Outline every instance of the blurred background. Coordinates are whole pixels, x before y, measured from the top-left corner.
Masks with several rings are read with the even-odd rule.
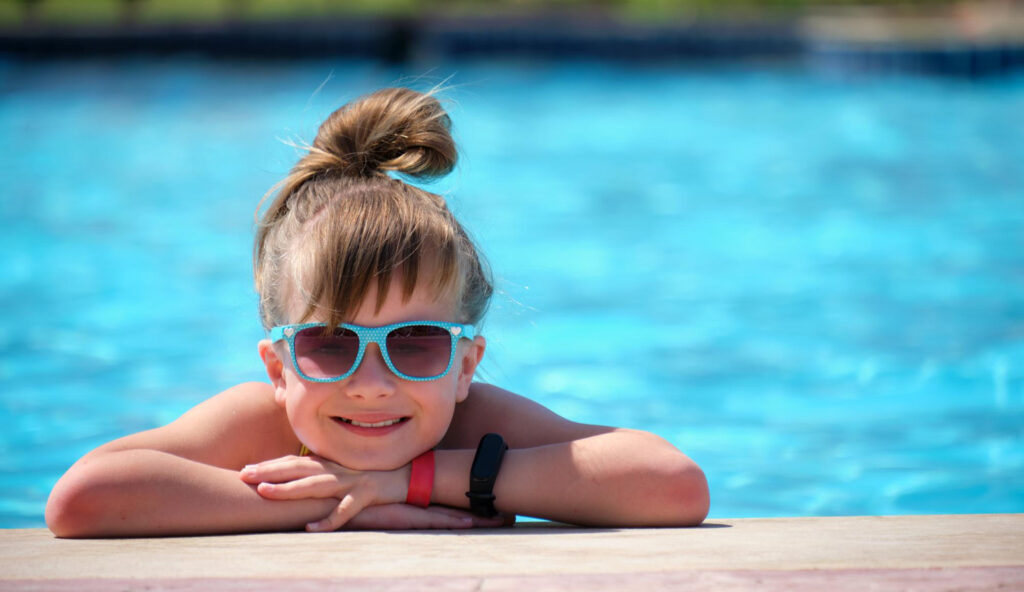
[[[711,480],[713,517],[1024,512],[1024,7],[1015,2],[884,2],[652,0],[457,2],[409,0],[351,2],[262,0],[0,0],[0,476],[0,527],[39,527],[51,484],[83,453],[115,437],[167,423],[201,400],[244,380],[264,380],[255,345],[262,336],[251,279],[251,247],[256,203],[299,157],[291,143],[312,140],[319,122],[342,103],[383,86],[404,85],[425,90],[441,83],[462,155],[456,172],[428,188],[443,194],[491,259],[499,290],[484,329],[490,343],[482,378],[535,399],[574,420],[654,430],[699,462]]]

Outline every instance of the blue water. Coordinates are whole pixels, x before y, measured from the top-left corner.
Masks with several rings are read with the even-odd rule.
[[[40,527],[46,495],[57,477],[86,450],[123,434],[164,424],[204,398],[240,381],[263,378],[254,343],[261,337],[250,277],[252,215],[259,197],[293,164],[297,153],[280,140],[311,139],[322,116],[354,95],[401,81],[422,87],[449,76],[455,132],[464,155],[457,172],[438,186],[481,242],[497,273],[500,290],[485,328],[490,344],[484,376],[576,420],[649,429],[669,439],[705,467],[712,487],[712,516],[1024,512],[1024,77],[979,82],[914,78],[837,78],[791,66],[706,68],[588,63],[464,62],[436,66],[425,81],[362,61],[222,62],[169,59],[0,63],[0,527]]]

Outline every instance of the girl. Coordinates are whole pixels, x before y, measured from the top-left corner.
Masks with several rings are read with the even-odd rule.
[[[456,154],[447,114],[432,96],[401,88],[382,90],[345,106],[326,118],[312,146],[283,182],[258,228],[255,249],[255,280],[268,337],[257,345],[271,382],[238,385],[196,406],[170,425],[118,439],[83,456],[56,484],[46,506],[47,525],[59,537],[168,535],[287,530],[331,531],[342,527],[388,529],[499,526],[516,513],[584,525],[698,525],[706,516],[710,498],[701,468],[664,440],[646,432],[574,423],[521,396],[472,380],[487,344],[478,331],[493,288],[473,243],[440,197],[387,175],[391,171],[424,180],[445,175],[455,166]]]

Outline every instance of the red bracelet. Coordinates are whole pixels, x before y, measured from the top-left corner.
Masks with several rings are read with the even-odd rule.
[[[412,460],[411,473],[406,502],[408,504],[425,508],[429,506],[432,492],[435,468],[434,450],[429,450]]]

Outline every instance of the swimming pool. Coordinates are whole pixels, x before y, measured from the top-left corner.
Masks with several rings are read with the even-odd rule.
[[[451,74],[452,113],[463,156],[458,172],[439,185],[488,253],[501,289],[485,328],[490,343],[484,378],[537,399],[575,420],[649,429],[669,439],[704,466],[712,487],[712,517],[805,515],[1024,512],[1024,202],[1024,77],[977,82],[903,78],[834,79],[796,66],[698,68],[597,63],[459,62],[436,67],[425,82],[365,61],[260,62],[138,58],[113,61],[0,61],[0,299],[0,527],[42,526],[42,509],[51,484],[81,453],[120,435],[166,423],[203,398],[239,381],[263,378],[254,343],[261,337],[249,268],[253,211],[260,196],[294,163],[295,151],[276,139],[311,138],[322,116],[356,94],[401,81],[424,87]]]

